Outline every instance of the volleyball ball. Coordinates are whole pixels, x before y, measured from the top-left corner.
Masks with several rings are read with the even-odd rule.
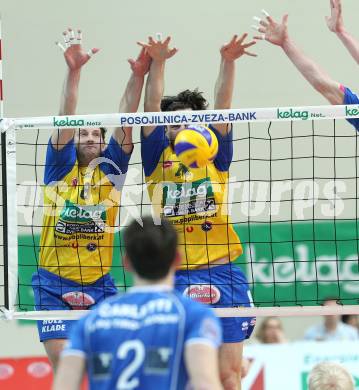
[[[207,127],[202,125],[190,125],[180,132],[178,134],[175,139],[174,146],[175,153],[182,163],[188,167],[193,168],[200,168],[206,166],[215,159],[218,151],[218,141],[214,132]]]

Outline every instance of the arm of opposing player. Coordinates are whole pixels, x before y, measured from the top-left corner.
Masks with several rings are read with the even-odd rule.
[[[86,362],[86,352],[84,346],[85,337],[84,332],[85,318],[81,318],[72,327],[69,340],[65,348],[61,354],[59,365],[55,376],[54,385],[54,390],[79,390],[82,379],[84,374]]]
[[[329,30],[335,33],[342,42],[349,52],[355,61],[359,64],[359,43],[357,39],[356,39],[345,29],[342,12],[342,7],[341,0],[330,0],[331,11],[331,15],[328,17],[326,17],[326,20]]]
[[[146,52],[145,48],[143,48],[136,60],[132,59],[128,60],[132,70],[132,73],[126,87],[126,89],[120,103],[119,111],[123,113],[129,113],[136,112],[138,108],[144,83],[144,78],[149,69],[151,61],[151,57]],[[133,148],[132,135],[132,127],[119,127],[115,129],[113,136],[116,141],[120,144],[125,153],[130,154]]]
[[[283,49],[288,57],[308,82],[325,98],[332,104],[336,105],[343,104],[344,93],[340,88],[339,82],[332,80],[328,74],[312,60],[305,55],[296,45],[293,41],[289,40],[284,43]]]
[[[190,377],[191,389],[198,390],[213,390],[222,389],[219,374],[218,351],[214,346],[194,342],[186,345],[185,352],[185,363]]]
[[[210,308],[197,304],[191,306],[191,310],[188,314],[189,321],[186,329],[185,342],[185,362],[187,370],[189,374],[190,382],[191,386],[196,390],[222,389],[219,374],[218,349],[222,341],[222,333],[220,324],[218,319]]]
[[[55,377],[53,389],[56,390],[79,390],[81,383],[85,367],[85,358],[82,356],[69,355],[61,357],[59,365]]]
[[[268,16],[263,20],[261,20],[258,30],[263,35],[253,37],[256,39],[263,39],[263,37],[269,42],[282,48],[286,55],[308,82],[332,104],[342,104],[344,95],[339,83],[331,79],[329,75],[312,60],[305,55],[289,37],[288,28],[288,15],[284,15],[282,19],[281,23],[276,22],[272,17]]]

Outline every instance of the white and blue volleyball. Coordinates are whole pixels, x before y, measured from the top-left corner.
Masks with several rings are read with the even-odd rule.
[[[200,168],[206,166],[214,160],[218,152],[218,141],[216,136],[210,128],[202,125],[190,125],[180,132],[175,139],[174,146],[175,152],[181,162],[188,167],[195,168]]]

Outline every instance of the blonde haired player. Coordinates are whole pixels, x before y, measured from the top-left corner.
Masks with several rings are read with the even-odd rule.
[[[36,310],[55,310],[88,309],[106,297],[117,293],[114,282],[109,273],[112,261],[112,253],[115,221],[118,212],[121,187],[133,147],[131,128],[116,128],[107,145],[104,138],[105,128],[62,128],[53,132],[48,144],[44,177],[45,188],[43,225],[40,246],[40,258],[38,271],[34,273],[32,280]],[[93,49],[86,52],[81,45],[82,34],[79,30],[76,37],[72,28],[63,33],[65,44],[57,43],[63,51],[67,67],[67,72],[62,95],[60,115],[75,115],[78,96],[79,81],[82,68],[99,49]],[[149,69],[150,59],[143,49],[136,60],[129,60],[132,72],[120,105],[120,112],[133,112],[137,110],[146,73]],[[52,365],[56,370],[59,354],[68,336],[72,321],[60,321],[45,320],[38,322],[39,334]]]
[[[164,126],[143,126],[141,142],[142,159],[146,180],[151,201],[157,213],[166,217],[176,227],[182,251],[182,263],[176,275],[176,289],[185,295],[216,307],[251,306],[251,297],[247,281],[241,270],[232,263],[242,252],[241,243],[231,224],[226,207],[226,185],[233,152],[232,135],[232,127],[225,124],[208,125],[218,138],[219,148],[216,159],[206,167],[197,169],[184,166],[178,160],[173,148],[176,137],[185,128],[184,124]],[[145,112],[188,110],[204,110],[208,105],[201,92],[186,90],[175,96],[163,97],[164,87],[164,72],[166,60],[176,54],[177,50],[169,48],[170,36],[164,40],[158,34],[156,40],[150,37],[148,43],[143,43],[152,59],[149,75],[147,80],[145,98]],[[243,342],[252,332],[255,322],[255,318],[221,318],[224,344],[220,347],[220,373],[223,386],[226,390],[239,388]],[[215,109],[230,109],[233,94],[235,70],[235,61],[245,55],[256,56],[246,50],[256,42],[245,43],[246,34],[240,37],[234,36],[229,43],[221,47],[221,59],[220,72],[216,84]]]

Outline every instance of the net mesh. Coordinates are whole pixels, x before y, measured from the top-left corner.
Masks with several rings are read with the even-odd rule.
[[[306,120],[286,122],[238,123],[233,124],[233,159],[229,169],[228,188],[222,203],[227,207],[230,220],[243,245],[243,254],[234,261],[247,277],[255,307],[307,306],[322,305],[324,298],[333,298],[343,305],[354,305],[359,303],[359,289],[358,166],[358,133],[344,120]],[[50,130],[26,129],[17,133],[17,172],[19,251],[18,266],[19,276],[17,301],[15,310],[32,312],[34,305],[30,276],[39,269],[40,234],[43,227],[44,193],[43,181],[46,152]],[[151,213],[151,206],[141,162],[139,128],[134,127],[135,147],[124,183],[114,229],[113,258],[111,270],[117,288],[124,292],[132,283],[132,278],[124,269],[121,262],[123,251],[120,228],[125,227],[131,219]],[[206,224],[208,217],[198,221],[182,222],[183,235],[187,238],[194,223],[200,224],[204,234],[217,227]],[[184,253],[192,245],[204,245],[192,239],[184,241]],[[245,302],[234,298],[230,307],[240,307]],[[229,289],[236,283],[228,278]],[[223,240],[223,245],[228,245],[228,235]],[[207,248],[214,244],[206,239]],[[207,265],[209,260],[205,258],[202,263]],[[73,256],[78,256],[78,247]],[[208,202],[208,192],[205,197]]]

